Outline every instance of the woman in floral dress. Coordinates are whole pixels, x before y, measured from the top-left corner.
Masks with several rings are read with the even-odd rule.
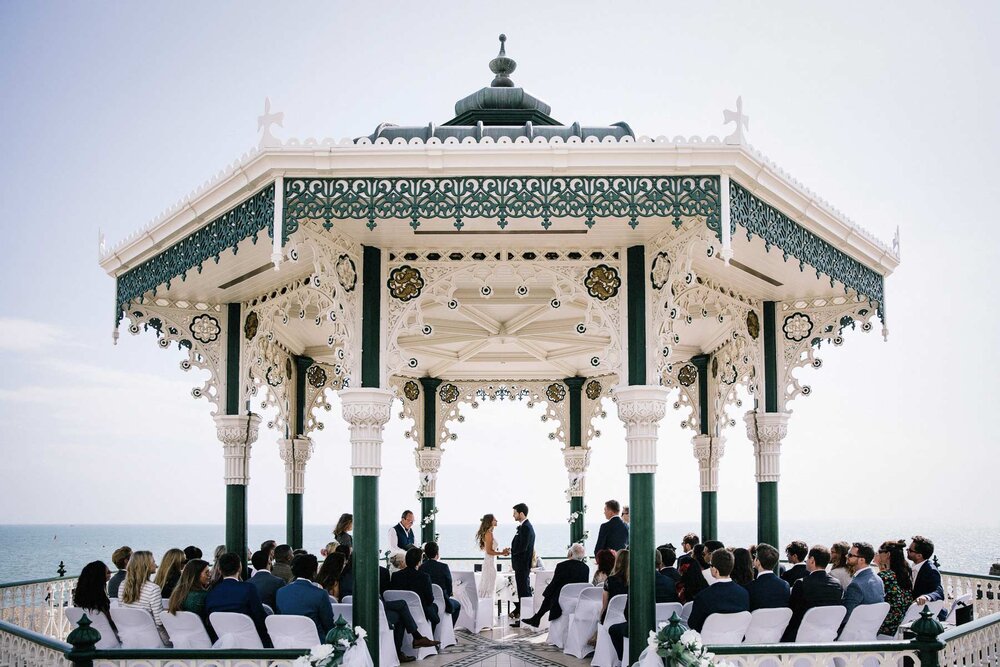
[[[890,609],[879,631],[880,635],[895,636],[902,619],[913,600],[912,590],[911,569],[904,555],[906,544],[904,540],[884,542],[880,547],[875,560],[879,569],[879,575],[883,582],[885,591],[885,601],[890,604]]]

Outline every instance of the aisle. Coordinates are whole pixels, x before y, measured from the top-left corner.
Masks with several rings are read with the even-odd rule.
[[[587,667],[590,663],[590,657],[582,660],[565,654],[556,647],[545,643],[548,631],[540,631],[529,628],[508,628],[505,621],[503,626],[496,625],[491,632],[485,630],[477,635],[463,630],[457,631],[458,644],[442,651],[439,655],[431,657],[417,663],[409,663],[414,667],[510,667]]]

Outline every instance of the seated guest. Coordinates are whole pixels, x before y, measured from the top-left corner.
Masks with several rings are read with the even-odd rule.
[[[797,580],[806,576],[808,572],[805,562],[807,557],[808,547],[805,542],[797,540],[787,544],[785,551],[790,567],[780,575],[791,587]]]
[[[944,599],[940,573],[937,568],[930,560],[934,552],[934,543],[929,539],[922,536],[914,536],[907,550],[908,558],[913,562],[912,575],[912,590],[915,601],[920,605],[925,605],[929,602]]]
[[[335,621],[329,596],[323,589],[312,583],[317,574],[318,560],[314,555],[307,554],[294,557],[291,568],[296,579],[276,591],[277,610],[280,614],[306,616],[313,620],[321,642],[325,639],[327,634],[334,626]]]
[[[203,558],[203,553],[201,549],[197,547],[192,545],[187,547],[183,550],[186,561],[189,561]]]
[[[715,583],[715,579],[712,574],[711,564],[711,556],[716,550],[725,548],[723,542],[716,540],[706,540],[701,553],[702,557],[698,560],[702,565],[702,574],[707,583],[711,585]]]
[[[228,552],[219,557],[218,569],[222,578],[209,592],[205,601],[204,613],[208,617],[214,612],[229,612],[245,614],[252,619],[262,642],[266,648],[271,648],[272,644],[265,626],[266,612],[263,607],[256,589],[252,584],[240,580],[242,565],[239,555]]]
[[[424,550],[425,559],[420,566],[420,571],[425,573],[430,577],[432,584],[437,584],[442,590],[444,597],[445,613],[452,614],[453,624],[457,623],[461,608],[459,601],[453,598],[453,582],[451,572],[448,565],[440,561],[439,545],[433,541],[425,543]]]
[[[843,603],[847,610],[841,629],[847,623],[853,610],[859,605],[876,604],[884,601],[885,591],[881,578],[877,576],[870,566],[874,556],[874,549],[868,542],[854,542],[848,555],[848,560],[854,572],[851,583],[844,592]]]
[[[286,584],[284,580],[272,574],[267,552],[257,551],[251,557],[251,563],[255,572],[248,582],[257,588],[258,595],[262,603],[274,610],[276,599],[276,592]]]
[[[589,576],[589,566],[583,562],[586,555],[585,549],[582,543],[574,543],[568,550],[567,559],[557,564],[551,580],[544,590],[542,602],[535,614],[529,618],[522,619],[522,623],[532,627],[538,627],[543,616],[548,612],[550,622],[555,620],[561,616],[562,612],[559,602],[559,596],[564,586],[573,583],[587,583]],[[608,595],[607,590],[604,595]]]
[[[97,613],[103,614],[117,636],[117,629],[110,615],[110,600],[106,591],[107,585],[111,578],[111,573],[108,567],[101,561],[95,561],[86,565],[81,571],[72,595],[73,605],[85,611],[92,621]]]
[[[904,556],[905,540],[883,542],[874,558],[879,569],[878,575],[882,580],[885,592],[885,601],[890,604],[890,609],[877,634],[895,636],[902,619],[913,600],[912,589],[912,571]]]
[[[681,568],[681,578],[676,587],[679,599],[682,603],[691,602],[702,590],[707,589],[709,585],[703,574],[697,552],[693,550],[690,562]],[[704,546],[699,544],[695,548],[701,547],[703,552]]]
[[[271,568],[271,573],[285,581],[286,583],[290,583],[294,578],[290,565],[293,557],[292,549],[288,544],[277,545],[274,551],[274,561]]]
[[[694,601],[688,621],[689,627],[700,633],[708,616],[714,613],[736,613],[749,610],[749,595],[746,589],[733,581],[730,577],[734,563],[734,558],[732,553],[725,549],[715,549],[712,554],[712,575],[716,582],[698,594]]]
[[[600,527],[595,546],[594,554],[603,549],[609,549],[616,551],[627,547],[629,538],[629,527],[619,515],[620,511],[620,503],[613,499],[607,501],[604,506],[604,513],[606,520]]]
[[[609,601],[619,594],[627,594],[629,585],[629,549],[624,549],[617,552],[615,565],[607,580],[605,581],[600,622],[603,624]]]
[[[204,607],[210,581],[210,566],[206,561],[199,559],[192,559],[185,563],[181,576],[169,599],[168,612],[174,614],[181,610],[204,616]]]
[[[112,555],[112,561],[118,571],[113,574],[111,578],[107,583],[107,595],[111,598],[117,598],[120,586],[124,580],[126,575],[126,569],[129,559],[132,554],[132,549],[127,546],[122,546],[114,551]]]
[[[383,599],[382,601],[389,627],[393,630],[394,642],[399,662],[410,662],[416,659],[412,656],[408,656],[401,651],[405,631],[412,635],[412,643],[414,648],[437,647],[441,643],[429,638],[422,636],[406,602],[402,600],[387,601]],[[379,594],[381,598],[390,585],[390,573],[386,567],[379,566]]]
[[[779,608],[788,606],[790,593],[790,585],[775,574],[774,570],[778,563],[779,554],[776,548],[766,543],[760,543],[756,549],[756,559],[754,560],[757,576],[746,586],[749,594],[750,606],[750,612],[762,608]]]
[[[675,586],[680,580],[681,575],[677,567],[675,567],[677,560],[676,553],[672,544],[667,544],[656,548],[661,557],[662,567],[658,570],[673,581]]]
[[[596,569],[590,584],[596,586],[602,586],[610,574],[614,566],[615,560],[615,552],[605,549],[598,552],[595,557]]]
[[[437,607],[434,601],[430,577],[418,568],[424,553],[420,547],[411,547],[405,553],[402,568],[391,575],[389,589],[396,590],[410,591],[416,593],[419,597],[427,619],[434,629],[440,620]]]
[[[222,576],[219,567],[219,558],[227,552],[225,544],[216,546],[214,551],[211,572],[211,586],[213,586],[221,580]]]
[[[831,562],[829,572],[841,585],[845,590],[850,583],[852,577],[847,562],[847,556],[850,550],[850,544],[845,541],[839,541],[830,546]]]
[[[278,543],[274,540],[266,540],[261,544],[260,551],[264,552],[267,556],[269,565],[273,560],[273,553]]]
[[[662,557],[658,548],[654,553],[654,571],[655,603],[679,602],[673,580],[662,572]],[[625,622],[614,624],[608,628],[609,635],[619,660],[622,660],[624,640],[628,635],[628,623],[629,609],[627,600],[624,610]],[[596,632],[589,644],[596,644]]]
[[[340,591],[340,578],[344,570],[346,558],[341,554],[334,551],[327,555],[315,578],[317,583],[331,596],[339,601],[341,596]]]
[[[678,570],[682,572],[687,565],[694,562],[693,551],[696,545],[700,543],[698,535],[694,533],[687,533],[682,539],[681,544],[682,554],[678,557],[677,562]]]
[[[752,559],[749,550],[741,547],[732,550],[734,558],[734,566],[731,577],[734,582],[746,588],[754,580],[755,572]]]
[[[167,550],[164,555],[154,581],[160,587],[164,598],[169,598],[180,577],[181,572],[186,561],[183,550],[173,548]]]
[[[168,634],[162,625],[162,593],[160,587],[150,580],[157,570],[157,566],[151,552],[147,551],[137,551],[132,554],[127,567],[126,576],[119,590],[119,604],[123,607],[139,608],[149,612],[153,618],[161,639],[166,646],[171,646]]]
[[[842,605],[843,592],[838,581],[825,570],[830,561],[830,552],[825,546],[815,545],[808,551],[806,560],[807,576],[798,580],[792,585],[789,600],[789,606],[792,610],[793,614],[782,637],[783,642],[794,642],[804,614],[811,608],[823,606]]]
[[[345,544],[340,544],[336,549],[336,553],[342,554],[345,559],[345,564],[339,580],[339,589],[340,599],[347,596],[353,596],[354,590],[354,576],[352,552],[352,547]]]

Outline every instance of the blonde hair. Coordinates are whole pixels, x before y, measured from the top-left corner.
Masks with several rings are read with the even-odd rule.
[[[171,548],[165,552],[155,577],[154,583],[162,589],[164,589],[172,574],[176,572],[179,577],[186,561],[186,558],[182,550],[175,548]]]
[[[133,604],[139,601],[143,585],[148,582],[150,577],[155,572],[155,562],[151,551],[135,551],[128,562],[125,579],[119,592],[120,601],[124,604]]]

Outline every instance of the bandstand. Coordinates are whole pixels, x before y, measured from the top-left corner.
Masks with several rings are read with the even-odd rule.
[[[394,410],[411,420],[425,540],[434,534],[435,482],[452,424],[485,399],[517,399],[544,407],[550,439],[561,444],[568,477],[572,542],[583,539],[583,501],[595,419],[613,404],[625,427],[631,520],[630,637],[645,637],[653,626],[654,477],[658,425],[671,405],[679,410],[699,464],[703,539],[717,537],[717,477],[726,443],[720,432],[742,418],[756,458],[759,540],[778,545],[779,456],[789,421],[789,401],[810,393],[798,370],[821,367],[821,345],[840,346],[845,328],[886,329],[885,279],[899,263],[898,244],[883,245],[747,145],[742,104],[724,114],[734,131],[723,139],[637,137],[626,123],[592,126],[556,121],[549,106],[512,83],[515,61],[501,54],[490,62],[493,83],[457,102],[452,120],[415,127],[379,124],[370,136],[344,141],[278,141],[270,131],[281,115],[264,111],[259,146],[149,226],[112,249],[102,248],[101,266],[116,279],[115,323],[135,334],[152,330],[160,347],[186,350],[180,367],[204,370],[207,379],[191,393],[211,403],[225,462],[227,548],[246,554],[248,461],[262,424],[254,409],[270,410],[286,475],[288,543],[302,544],[304,473],[330,392],[338,392],[350,433],[354,499],[356,565],[355,618],[374,640],[378,632],[378,508],[382,431]],[[754,407],[739,417],[741,386],[753,397]],[[634,662],[644,643],[631,643]]]

